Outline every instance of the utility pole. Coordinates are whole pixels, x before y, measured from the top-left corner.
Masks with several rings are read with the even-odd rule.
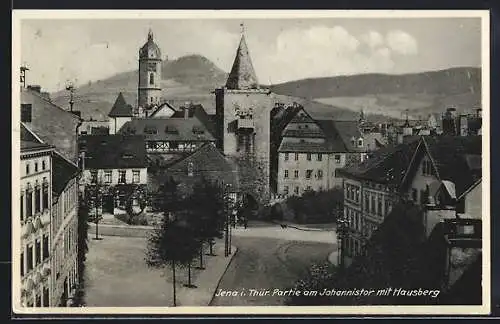
[[[25,65],[24,65],[20,67],[20,81],[24,89],[26,86],[26,71],[29,71],[29,68]]]
[[[72,82],[71,82],[66,86],[66,90],[70,92],[70,98],[69,102],[70,106],[70,112],[73,112],[74,96],[74,86]]]

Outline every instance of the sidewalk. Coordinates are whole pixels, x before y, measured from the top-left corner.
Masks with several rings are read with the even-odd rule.
[[[183,286],[178,288],[177,301],[177,306],[208,306],[216,293],[217,288],[231,261],[237,252],[237,248],[231,245],[231,250],[232,254],[228,257],[224,257],[224,244],[220,243],[214,247],[214,253],[218,256],[206,256],[204,260],[206,269],[198,272],[195,284],[198,288],[187,288]]]

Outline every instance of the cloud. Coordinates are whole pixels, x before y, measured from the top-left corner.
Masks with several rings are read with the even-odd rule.
[[[330,27],[320,26],[314,26],[306,29],[296,28],[282,31],[278,36],[274,47],[261,48],[254,61],[257,74],[264,77],[261,82],[266,83],[269,79],[274,83],[312,77],[327,77],[337,75],[380,72],[390,72],[394,65],[390,48],[384,44],[384,37],[376,31],[357,37],[341,26]],[[249,44],[250,49],[254,49],[253,44]]]
[[[369,32],[361,36],[361,40],[369,46],[369,47],[374,48],[384,45],[384,38],[379,32],[373,31],[369,31]]]
[[[391,50],[399,54],[406,55],[413,55],[418,53],[417,41],[409,34],[399,30],[390,31],[387,35],[387,43]]]

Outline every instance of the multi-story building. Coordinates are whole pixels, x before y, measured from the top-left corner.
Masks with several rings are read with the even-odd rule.
[[[346,168],[337,170],[337,175],[343,179],[344,201],[344,216],[347,220],[349,225],[349,234],[346,239],[345,260],[349,263],[355,257],[365,253],[365,245],[373,233],[388,215],[399,198],[399,186],[418,144],[417,140],[408,143],[382,148],[371,157],[363,162]]]
[[[80,172],[77,166],[56,151],[52,156],[52,220],[51,224],[52,252],[51,265],[52,273],[53,293],[51,305],[64,307],[72,304],[72,299],[75,295],[79,282],[78,273],[77,250],[78,224],[78,206],[79,180]]]
[[[47,307],[52,306],[51,300],[53,296],[51,272],[51,210],[52,174],[51,155],[54,148],[43,143],[33,136],[21,124],[20,189],[20,214],[14,218],[21,226],[20,274],[21,278],[21,304],[25,307]]]
[[[103,208],[106,213],[114,213],[114,208],[118,206],[124,206],[127,199],[133,196],[134,193],[145,189],[147,182],[147,156],[144,141],[144,137],[140,135],[124,135],[116,134],[114,135],[91,135],[81,137],[79,141],[80,149],[82,153],[84,162],[82,166],[83,172],[81,184],[86,187],[98,185],[108,189],[103,194]]]
[[[277,194],[282,195],[300,195],[307,191],[320,191],[342,186],[342,179],[336,177],[335,170],[355,162],[360,162],[365,158],[366,150],[363,135],[359,130],[357,121],[314,120],[303,107],[293,110],[293,115],[287,122],[280,135],[280,144],[277,150],[277,170],[273,170],[277,175]]]
[[[77,142],[78,132],[81,122],[78,111],[70,112],[52,103],[48,97],[42,93],[40,87],[21,87],[21,136],[30,141],[53,147],[47,161],[35,161],[31,167],[31,172],[43,173],[44,169],[50,170],[38,187],[33,184],[34,192],[25,198],[33,200],[33,210],[38,211],[38,207],[34,202],[38,199],[42,200],[43,208],[48,211],[49,224],[47,228],[46,238],[40,239],[40,244],[44,246],[42,256],[47,258],[50,278],[48,286],[49,292],[42,297],[42,306],[66,306],[70,300],[71,293],[78,285],[76,248],[78,240],[76,228],[78,199],[77,190],[79,171],[77,164],[79,157]],[[34,248],[37,252],[37,241]],[[40,304],[37,300],[34,305]],[[39,257],[35,255],[35,261]]]

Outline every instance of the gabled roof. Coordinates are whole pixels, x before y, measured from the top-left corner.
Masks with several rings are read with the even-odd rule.
[[[168,110],[170,114],[170,117],[172,117],[178,112],[177,109],[168,103],[165,102],[158,106],[149,116],[151,118],[155,118],[161,114],[159,113],[162,113]]]
[[[89,135],[81,136],[79,142],[80,146],[80,150],[85,152],[85,169],[106,169],[129,168],[144,168],[147,166],[145,141],[143,136],[139,135],[129,135],[115,134],[113,135]]]
[[[78,175],[79,171],[78,167],[74,164],[70,162],[57,152],[52,155],[52,190],[55,197],[60,196],[69,181],[74,178]]]
[[[20,123],[21,129],[20,127],[21,135],[20,133],[21,142],[21,146],[20,144],[21,151],[26,151],[44,149],[49,149],[52,147],[50,146],[45,143],[33,132],[23,123]]]
[[[482,156],[482,136],[426,136],[420,138],[420,145],[412,158],[412,162],[407,171],[402,186],[404,187],[408,186],[416,171],[424,154],[428,154],[432,162],[435,169],[437,178],[442,181],[447,180],[455,184],[456,196],[459,197],[471,186],[475,184],[482,176],[481,156]]]
[[[120,134],[132,134],[143,135],[145,140],[160,141],[214,141],[214,137],[204,124],[196,117],[190,118],[135,118],[125,123],[119,131]]]
[[[56,105],[36,91],[22,87],[21,92],[21,104],[31,104],[32,116],[31,122],[24,124],[43,142],[54,147],[67,158],[75,163],[78,159],[78,153],[76,139],[76,128],[81,119],[76,115]]]
[[[400,184],[404,176],[419,142],[418,140],[414,139],[412,141],[394,146],[390,146],[384,147],[372,153],[372,155],[361,163],[345,168],[337,170],[337,174],[340,176],[362,180],[367,180],[379,183],[398,185]]]
[[[132,117],[133,115],[132,110],[132,106],[126,103],[126,102],[122,93],[121,91],[118,95],[112,108],[108,115],[110,117]]]
[[[254,89],[259,88],[258,80],[255,73],[246,42],[244,35],[242,35],[236,54],[231,71],[226,82],[226,89],[237,90]]]
[[[232,185],[232,188],[237,189],[239,182],[237,168],[229,161],[225,157],[214,145],[207,143],[195,151],[180,158],[170,161],[170,165],[166,165],[151,177],[148,186],[154,190],[154,188],[165,181],[168,177],[172,176],[184,183],[193,183],[199,180],[200,176],[208,178],[215,178],[219,181]],[[193,176],[188,176],[188,168],[193,167]]]

